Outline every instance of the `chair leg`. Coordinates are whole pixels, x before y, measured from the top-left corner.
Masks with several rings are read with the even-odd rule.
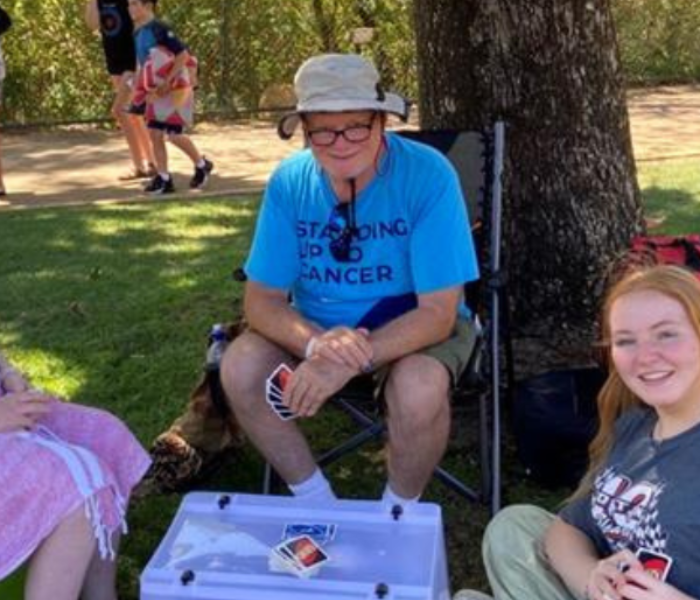
[[[492,429],[491,422],[491,416],[488,409],[489,394],[485,391],[479,392],[479,446],[480,468],[482,499],[485,504],[490,505],[493,492],[492,486],[493,482],[493,466],[491,462],[492,441],[491,434]]]
[[[437,467],[434,471],[433,475],[442,483],[447,487],[464,497],[472,501],[477,503],[482,500],[481,494],[464,484],[463,482],[441,467]]]
[[[266,462],[264,467],[263,482],[263,494],[266,495],[274,494],[281,489],[283,482],[281,478],[273,468],[270,463]]]
[[[344,443],[321,455],[317,460],[318,467],[322,468],[332,463],[369,441],[382,435],[386,428],[384,422],[378,422],[352,437]]]
[[[501,401],[500,374],[496,373],[492,380],[490,421],[486,419],[490,426],[487,436],[490,443],[490,448],[486,455],[490,463],[489,503],[489,509],[492,516],[496,514],[500,509],[502,505],[501,462]],[[484,410],[488,409],[484,400]],[[497,361],[495,367],[500,368]]]

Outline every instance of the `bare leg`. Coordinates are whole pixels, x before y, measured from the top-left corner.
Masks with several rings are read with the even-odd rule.
[[[283,421],[279,419],[265,401],[265,379],[281,361],[290,361],[290,357],[282,350],[257,334],[246,332],[234,340],[226,351],[222,364],[222,384],[238,421],[250,439],[267,460],[288,484],[296,484],[308,479],[316,469],[316,464],[307,442],[296,425],[290,421]]]
[[[84,505],[67,517],[42,543],[31,558],[25,592],[25,600],[77,600],[88,566],[96,548],[96,541],[90,524],[85,514]]]
[[[155,129],[148,129],[149,136],[152,144],[155,162],[156,167],[159,173],[168,173],[168,159],[164,133],[163,131]]]
[[[82,589],[81,600],[117,600],[116,588],[117,560],[105,560],[100,557],[99,552],[94,552],[85,577]],[[120,534],[116,531],[112,538],[114,550],[118,550],[120,538]]]
[[[1,147],[0,149],[0,192],[4,193],[5,191],[4,177],[3,170],[1,155]]]
[[[132,122],[137,141],[140,148],[143,165],[145,170],[149,169],[151,165],[155,165],[155,159],[153,150],[144,118],[138,115],[131,115]]]
[[[170,142],[186,154],[191,160],[195,167],[202,158],[202,156],[188,135],[182,134],[176,135],[171,133],[168,138]]]
[[[131,92],[127,84],[127,78],[132,74],[128,72],[120,76],[112,76],[112,82],[115,93],[115,97],[112,108],[112,114],[124,133],[126,139],[134,169],[139,170],[147,168],[149,162],[153,162],[153,154],[142,117],[125,113],[124,109],[128,102]]]
[[[4,173],[2,164],[1,153],[1,148],[0,151],[0,193],[4,194],[6,191],[4,181]],[[0,101],[2,98],[2,82],[0,82]]]
[[[422,355],[410,355],[398,361],[391,370],[385,392],[388,411],[388,428],[389,432],[388,457],[389,485],[394,492],[403,498],[414,498],[422,493],[445,450],[450,429],[449,374],[442,364],[430,357]]]

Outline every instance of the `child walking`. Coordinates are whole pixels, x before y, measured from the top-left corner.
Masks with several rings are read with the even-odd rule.
[[[169,27],[155,18],[156,0],[129,0],[129,12],[134,23],[134,33],[138,66],[135,88],[137,92],[146,91],[142,107],[152,143],[157,173],[145,188],[146,193],[165,194],[174,192],[175,188],[168,166],[166,138],[190,158],[194,166],[194,173],[190,181],[190,188],[199,189],[205,186],[214,167],[213,163],[201,154],[190,138],[184,133],[184,129],[192,124],[194,97],[193,91],[194,79],[193,59],[186,47],[175,35]],[[139,109],[136,95],[134,108]]]
[[[131,169],[118,178],[122,181],[150,178],[155,175],[154,157],[148,133],[142,117],[128,113],[124,110],[131,96],[131,85],[136,67],[136,56],[133,33],[133,23],[128,11],[128,0],[87,0],[85,7],[85,20],[91,30],[100,32],[107,69],[110,74],[115,95],[111,111],[126,139],[132,163]]]

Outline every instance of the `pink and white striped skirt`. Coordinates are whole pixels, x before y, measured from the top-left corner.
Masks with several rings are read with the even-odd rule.
[[[41,419],[35,430],[0,433],[0,580],[21,565],[66,516],[83,506],[94,530],[98,548],[103,558],[113,558],[112,537],[116,530],[126,531],[125,512],[129,494],[142,477],[150,464],[149,455],[122,422],[108,412],[67,402],[55,401],[49,414]]]

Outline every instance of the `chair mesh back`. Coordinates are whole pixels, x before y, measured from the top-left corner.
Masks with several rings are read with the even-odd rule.
[[[468,203],[470,218],[473,223],[481,220],[486,202],[485,195],[488,191],[488,183],[484,174],[490,172],[485,162],[489,154],[486,147],[488,140],[486,135],[479,131],[428,130],[422,131],[405,130],[398,132],[401,136],[424,143],[438,150],[450,160],[458,173],[463,193]]]

